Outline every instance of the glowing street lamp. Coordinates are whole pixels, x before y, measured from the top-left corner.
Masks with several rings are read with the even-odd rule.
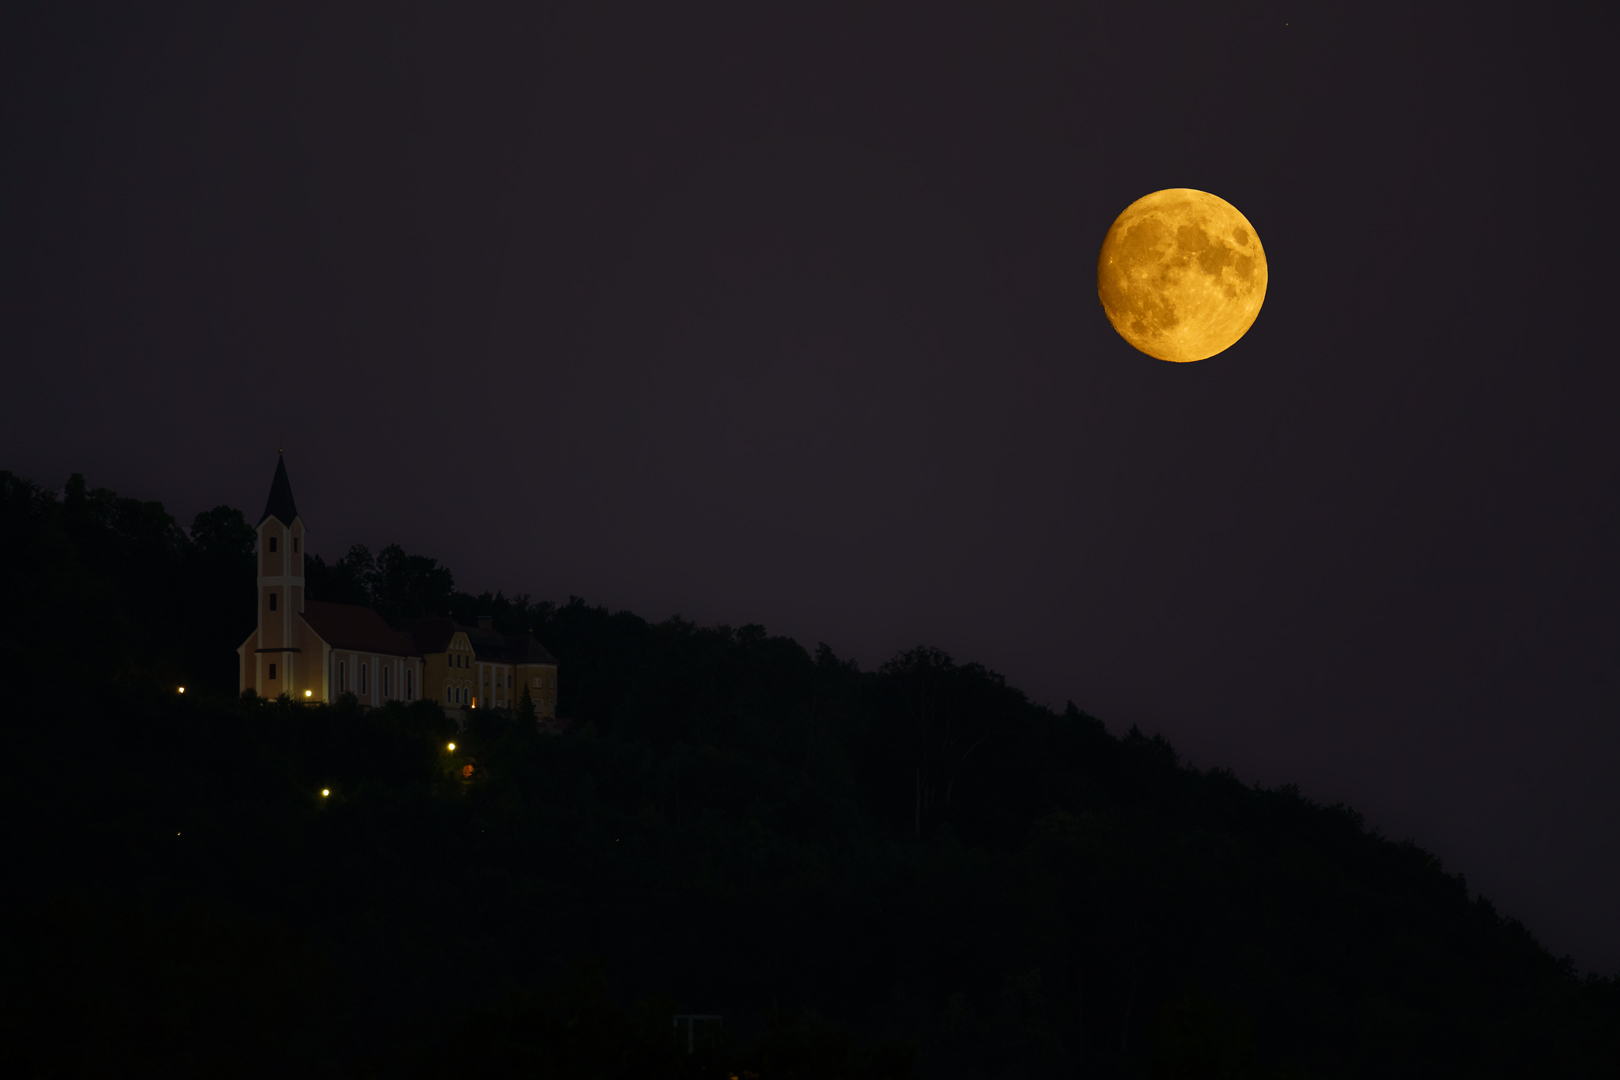
[[[322,788],[321,794],[324,798],[330,795],[329,789]]]
[[[312,697],[312,690],[305,690],[305,697],[308,698]]]
[[[454,751],[456,747],[454,742],[450,742],[447,746],[448,751]]]
[[[178,687],[178,691],[181,695],[185,693],[185,687],[183,686]]]

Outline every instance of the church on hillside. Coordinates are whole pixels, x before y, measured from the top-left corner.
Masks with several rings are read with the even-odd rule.
[[[331,702],[347,692],[368,706],[427,698],[463,719],[467,708],[516,708],[526,687],[542,722],[556,717],[558,663],[533,635],[504,635],[494,631],[490,617],[480,617],[477,626],[462,625],[449,618],[424,618],[392,626],[370,607],[310,600],[305,597],[304,559],[307,551],[305,527],[296,509],[284,459],[278,461],[266,507],[257,527],[258,604],[257,627],[239,649],[241,690],[272,698],[284,695],[293,700]]]

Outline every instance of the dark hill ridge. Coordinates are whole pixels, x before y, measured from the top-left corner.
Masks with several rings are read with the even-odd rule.
[[[311,598],[373,604],[393,618],[491,614],[500,633],[532,633],[559,657],[565,736],[485,713],[458,734],[435,707],[309,707],[234,698],[233,621],[252,620],[252,533],[239,511],[218,507],[183,532],[163,510],[71,481],[61,499],[0,473],[0,649],[53,689],[7,707],[9,821],[18,822],[7,924],[22,978],[10,981],[4,1021],[44,1076],[161,1061],[176,1073],[386,1075],[482,1062],[484,1072],[632,1075],[893,1076],[1611,1076],[1620,1074],[1620,985],[1576,974],[1420,848],[1369,833],[1355,812],[1182,765],[1162,737],[1112,735],[1072,704],[1061,714],[1034,704],[992,672],[919,648],[872,672],[760,629],[649,622],[573,600],[561,605],[455,592],[448,570],[397,550],[351,552],[311,577]],[[662,1057],[669,1011],[724,1014],[733,1045],[705,1055]],[[606,976],[569,971],[580,956],[601,957]],[[667,997],[639,1014],[623,1002]]]

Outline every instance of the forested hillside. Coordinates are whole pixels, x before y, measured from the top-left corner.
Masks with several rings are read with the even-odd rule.
[[[1060,713],[1033,703],[991,671],[921,646],[872,671],[757,627],[702,627],[590,606],[456,592],[450,570],[392,547],[310,564],[311,597],[373,604],[387,616],[491,614],[505,632],[532,631],[560,658],[562,735],[489,712],[461,732],[428,702],[373,710],[238,698],[235,652],[253,622],[253,532],[239,511],[220,506],[183,529],[161,508],[71,482],[58,494],[0,472],[0,650],[19,670],[5,708],[10,836],[5,1041],[22,1075],[392,1075],[882,1077],[1612,1077],[1620,1074],[1620,981],[1578,976],[1420,847],[1371,834],[1355,811],[1183,765],[1166,741],[1133,730],[1121,739],[1072,704]],[[723,1014],[722,1040],[689,1055],[669,1037],[672,1013]]]

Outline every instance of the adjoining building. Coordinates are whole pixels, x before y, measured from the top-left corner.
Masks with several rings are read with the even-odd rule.
[[[423,685],[446,706],[514,708],[520,701],[526,687],[540,718],[555,716],[558,661],[531,635],[503,635],[493,630],[491,616],[480,616],[476,627],[463,626],[446,617],[406,621],[399,629],[411,636],[415,652],[423,661]]]
[[[256,628],[239,649],[240,690],[271,698],[287,695],[291,700],[333,702],[342,694],[353,694],[363,705],[376,706],[392,700],[430,699],[453,712],[474,708],[516,708],[526,687],[540,719],[556,718],[558,662],[532,635],[503,635],[493,630],[491,617],[480,617],[476,627],[464,626],[447,617],[418,619],[393,627],[370,607],[306,600],[304,568],[307,546],[305,527],[295,506],[284,460],[279,460],[265,510],[257,526],[258,612]]]

